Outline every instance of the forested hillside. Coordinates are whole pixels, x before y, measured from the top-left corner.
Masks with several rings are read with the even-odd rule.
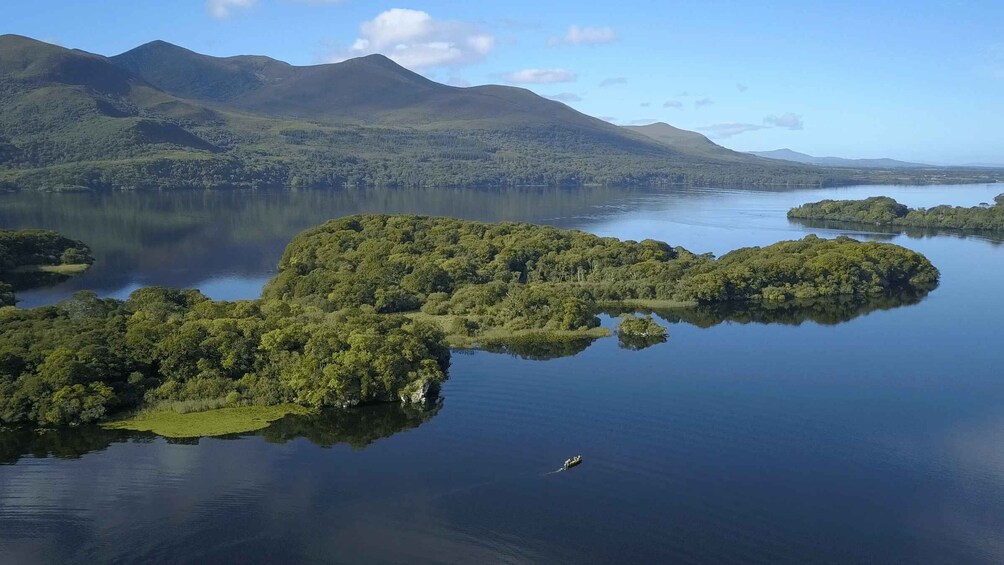
[[[300,67],[260,56],[210,57],[162,42],[153,42],[111,58],[52,45],[14,34],[0,36],[0,190],[132,189],[391,186],[491,186],[600,184],[827,185],[869,181],[860,171],[826,169],[753,157],[724,149],[712,143],[693,143],[694,134],[656,139],[644,132],[615,126],[519,88],[492,86],[458,88],[433,82],[376,54],[335,64]],[[907,177],[898,181],[929,182],[945,178]]]

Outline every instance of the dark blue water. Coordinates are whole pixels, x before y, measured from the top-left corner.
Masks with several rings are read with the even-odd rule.
[[[415,563],[1004,563],[1004,352],[998,343],[1004,304],[1004,248],[993,239],[955,234],[854,234],[902,244],[926,254],[942,272],[942,286],[917,304],[837,317],[847,322],[749,323],[704,317],[699,326],[672,320],[669,341],[637,352],[619,348],[616,338],[599,340],[577,355],[541,361],[490,353],[456,354],[440,407],[415,416],[392,406],[316,422],[286,422],[256,435],[182,443],[146,436],[81,430],[30,437],[0,437],[0,563],[260,562]],[[411,200],[385,193],[272,195],[264,212],[249,202],[258,195],[18,195],[0,200],[3,227],[58,227],[91,242],[100,261],[92,272],[61,286],[22,295],[29,304],[44,303],[90,284],[104,294],[120,295],[140,284],[189,282],[220,298],[253,296],[291,234],[322,219],[359,211],[412,211],[491,219],[524,219],[636,239],[652,237],[702,252],[834,232],[787,222],[789,206],[826,197],[855,198],[885,193],[913,206],[990,202],[1004,185],[968,187],[877,187],[776,192],[691,190],[671,192],[597,190],[563,199],[560,193],[453,193],[451,198]],[[577,452],[586,460],[572,471],[544,476]],[[118,273],[101,271],[103,261],[130,268]],[[144,236],[135,246],[124,234]]]

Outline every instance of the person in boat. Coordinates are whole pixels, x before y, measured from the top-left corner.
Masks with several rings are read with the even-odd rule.
[[[568,469],[577,465],[582,462],[582,455],[577,455],[565,461],[563,468]]]

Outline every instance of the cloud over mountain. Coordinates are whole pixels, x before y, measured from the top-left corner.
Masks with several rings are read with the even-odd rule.
[[[335,61],[376,53],[385,55],[404,67],[418,69],[441,66],[463,66],[481,61],[495,46],[495,37],[472,23],[460,21],[434,19],[429,13],[418,10],[395,8],[383,12],[360,25],[359,36],[348,50],[342,52],[332,60]]]
[[[705,132],[709,138],[716,139],[723,139],[751,131],[764,129],[768,126],[744,123],[727,122],[729,123],[722,123],[696,128],[700,131]]]
[[[801,115],[788,112],[779,116],[772,115],[765,117],[763,121],[766,125],[793,130],[803,130],[804,124]]]
[[[577,75],[573,72],[568,70],[558,68],[550,69],[533,69],[531,68],[507,73],[504,77],[506,81],[511,84],[551,84],[558,83],[573,82],[577,79]]]

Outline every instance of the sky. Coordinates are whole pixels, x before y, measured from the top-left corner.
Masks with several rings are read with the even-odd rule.
[[[265,55],[299,65],[320,64],[378,52],[431,79],[455,85],[506,84],[530,89],[586,113],[624,126],[660,121],[706,134],[718,143],[740,151],[788,148],[814,155],[859,158],[887,157],[934,164],[1004,163],[1004,1],[878,2],[873,0],[817,1],[619,0],[615,2],[559,0],[458,1],[454,0],[109,0],[3,0],[0,33],[12,33],[111,56],[158,38],[214,57],[247,54]]]

